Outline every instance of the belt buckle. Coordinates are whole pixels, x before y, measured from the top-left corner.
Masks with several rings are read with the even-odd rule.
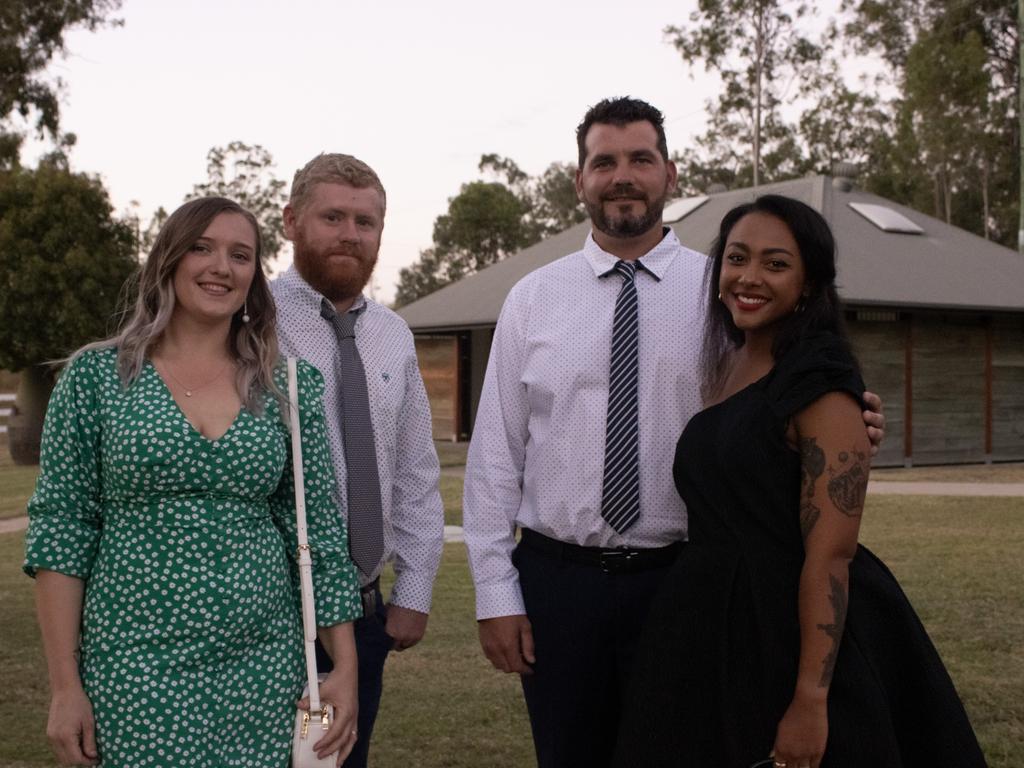
[[[639,552],[625,548],[603,551],[600,556],[599,563],[602,572],[608,574],[620,572],[627,569],[630,563],[638,556]]]
[[[360,591],[360,594],[364,617],[368,617],[373,616],[376,611],[377,605],[377,593],[375,588],[368,588],[370,589]]]

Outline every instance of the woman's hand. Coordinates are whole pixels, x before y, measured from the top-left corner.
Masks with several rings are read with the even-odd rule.
[[[98,763],[98,753],[95,734],[95,725],[92,706],[80,684],[54,693],[51,699],[46,733],[56,754],[58,761],[63,765],[94,765]]]
[[[314,746],[317,756],[322,758],[337,752],[337,765],[341,765],[352,750],[356,742],[357,732],[358,699],[356,678],[337,667],[319,686],[321,702],[332,704],[334,708],[334,719],[328,731]],[[309,710],[309,698],[306,697],[299,702],[299,708]]]
[[[825,699],[806,700],[796,697],[791,703],[778,725],[772,756],[774,760],[774,765],[787,768],[819,768],[825,749],[828,733],[827,707]]]

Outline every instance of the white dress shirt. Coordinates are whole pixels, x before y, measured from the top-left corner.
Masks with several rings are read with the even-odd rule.
[[[464,505],[464,529],[475,586],[478,619],[525,613],[516,570],[511,561],[517,527],[527,527],[554,539],[586,546],[651,548],[686,539],[686,511],[672,480],[674,449],[685,423],[701,408],[698,362],[703,330],[706,257],[682,246],[670,229],[657,246],[642,257],[636,279],[639,317],[639,365],[640,519],[622,534],[615,533],[601,515],[609,373],[614,307],[623,279],[610,271],[618,260],[588,236],[584,248],[523,277],[508,295],[496,328],[467,462]]]
[[[384,557],[371,574],[359,574],[364,586],[378,576],[386,562],[393,560],[396,579],[390,598],[394,605],[429,613],[433,584],[443,550],[444,513],[439,491],[439,463],[433,443],[429,405],[416,358],[413,337],[406,323],[395,312],[360,296],[352,310],[361,310],[355,325],[356,345],[365,369],[380,481],[384,536]],[[347,520],[346,468],[340,419],[341,389],[336,335],[330,322],[320,316],[323,296],[305,282],[293,266],[271,284],[278,312],[278,337],[282,355],[298,356],[318,367],[325,379],[324,405],[327,418],[328,436],[336,477],[336,498],[340,514]]]

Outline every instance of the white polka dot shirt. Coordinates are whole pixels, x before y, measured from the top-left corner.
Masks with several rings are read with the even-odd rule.
[[[495,333],[468,458],[464,502],[465,537],[476,587],[477,619],[525,613],[516,570],[511,561],[517,527],[527,527],[554,539],[586,546],[660,547],[687,537],[686,511],[671,478],[674,448],[685,424],[701,407],[698,365],[704,318],[704,256],[682,246],[670,230],[658,245],[644,256],[636,278],[640,321],[639,358],[640,520],[620,535],[601,516],[609,371],[614,307],[623,280],[614,274],[603,277],[619,261],[588,237],[583,249],[529,274],[512,289],[503,307]]]
[[[371,574],[359,574],[364,586],[378,576],[385,563],[393,560],[396,580],[389,600],[396,605],[426,613],[430,609],[433,583],[442,555],[444,515],[439,490],[439,463],[433,443],[429,405],[416,358],[413,337],[406,323],[398,315],[376,302],[360,297],[353,309],[365,306],[355,325],[356,344],[365,369],[380,480],[384,531],[384,557]],[[339,419],[341,396],[337,341],[332,325],[320,313],[323,296],[308,285],[293,266],[271,284],[278,311],[278,336],[282,355],[296,356],[315,365],[325,377],[324,405],[327,416],[329,442],[336,475],[337,502],[340,513],[347,521],[346,465]]]

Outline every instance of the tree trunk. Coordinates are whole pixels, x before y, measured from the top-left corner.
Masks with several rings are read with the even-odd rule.
[[[983,209],[983,230],[985,239],[990,240],[990,232],[989,187],[990,166],[987,156],[982,163],[982,187]]]
[[[16,465],[32,465],[39,464],[41,434],[48,401],[55,382],[55,377],[49,365],[37,365],[26,368],[21,372],[15,404],[8,422],[8,443],[12,459]]]
[[[757,32],[755,43],[755,91],[754,95],[755,107],[755,114],[753,138],[753,185],[756,189],[760,184],[761,127],[762,117],[762,86],[765,36],[764,21],[765,9],[759,8],[756,12],[757,16],[756,20]]]

